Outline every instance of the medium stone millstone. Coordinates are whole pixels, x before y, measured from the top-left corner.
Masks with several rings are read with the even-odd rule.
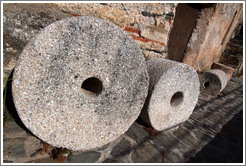
[[[209,95],[213,96],[217,96],[225,87],[227,83],[228,79],[226,73],[224,71],[217,69],[212,69],[210,70],[201,72],[200,74],[199,72],[199,77],[201,86],[200,88],[201,94]]]
[[[132,38],[125,32],[115,25],[104,20],[92,17],[83,16],[65,19],[54,23],[41,30],[39,34],[32,39],[24,49],[20,57],[14,72],[12,88],[14,102],[18,113],[22,121],[30,131],[44,141],[57,147],[63,147],[74,150],[82,150],[100,147],[114,140],[126,131],[133,123],[139,115],[147,95],[148,81],[149,83],[146,63],[145,59],[140,49]]]
[[[199,91],[200,85],[198,75],[195,69],[188,65],[181,63],[173,61],[166,59],[156,58],[148,61],[148,71],[150,79],[149,91],[145,106],[141,114],[141,118],[146,122],[150,124],[156,130],[160,131],[171,128],[183,122],[188,119],[192,112],[198,100]]]

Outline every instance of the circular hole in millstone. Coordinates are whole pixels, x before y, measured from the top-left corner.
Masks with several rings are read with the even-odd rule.
[[[88,94],[90,94],[99,95],[101,92],[103,88],[102,80],[101,82],[98,78],[94,77],[91,77],[83,81],[81,88],[86,91],[83,92],[88,92]]]
[[[177,91],[179,92],[177,92],[173,95],[171,99],[170,104],[172,107],[177,107],[179,105],[183,102],[183,98],[184,98],[183,92]]]
[[[207,82],[204,82],[203,86],[204,88],[208,88],[210,84],[209,81],[205,81]]]

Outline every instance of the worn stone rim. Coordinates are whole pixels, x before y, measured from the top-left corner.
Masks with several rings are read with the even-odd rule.
[[[219,94],[225,87],[227,83],[227,76],[224,71],[217,69],[212,69],[210,70],[204,71],[199,73],[199,76],[200,82],[202,86],[200,88],[202,94],[215,96]]]
[[[20,117],[28,129],[34,134],[40,138],[48,143],[58,147],[64,147],[75,150],[80,150],[91,149],[95,148],[100,147],[114,140],[126,131],[132,125],[139,115],[145,99],[147,95],[148,81],[148,76],[146,64],[144,56],[141,52],[140,48],[137,45],[133,39],[129,36],[127,32],[124,31],[115,25],[104,20],[98,18],[92,17],[82,16],[80,17],[67,18],[54,23],[46,27],[42,30],[32,39],[24,49],[16,66],[16,69],[14,73],[13,80],[14,78],[13,84],[13,88],[12,90],[14,103],[17,105],[17,111]],[[140,63],[139,70],[134,70],[141,73],[145,80],[145,83],[141,82],[140,85],[144,90],[139,94],[141,95],[136,97],[140,100],[138,102],[141,106],[137,106],[134,111],[132,109],[136,106],[131,107],[132,113],[133,112],[132,116],[125,125],[113,125],[120,130],[114,133],[109,132],[112,136],[109,138],[104,138],[108,141],[98,139],[98,143],[94,146],[88,145],[84,145],[80,147],[77,146],[73,147],[64,143],[49,141],[47,137],[37,132],[37,129],[33,129],[31,124],[29,120],[23,115],[23,111],[19,107],[19,102],[17,99],[16,90],[16,86],[18,83],[17,79],[19,74],[19,70],[21,70],[22,60],[24,62],[25,56],[36,43],[39,38],[43,35],[48,28],[52,28],[52,26],[55,26],[71,20],[73,21],[80,19],[86,19],[94,21],[98,21],[109,26],[123,36],[125,40],[126,40],[134,46],[138,54],[133,56],[139,56]],[[103,81],[103,88],[107,88],[109,84],[105,83],[105,78],[99,75],[92,74],[86,77],[95,77]],[[137,80],[133,80],[134,86],[136,86]],[[119,119],[118,123],[126,123]],[[103,90],[100,95],[105,94]],[[91,96],[86,96],[91,99]],[[137,68],[134,65],[133,68]],[[43,122],[38,122],[41,123]],[[112,129],[107,129],[110,130]]]
[[[148,115],[150,123],[155,130],[160,131],[166,130],[175,126],[187,120],[193,111],[195,107],[198,100],[200,85],[198,75],[195,70],[195,69],[188,65],[164,59],[163,61],[171,62],[169,64],[175,64],[166,71],[163,71],[163,74],[155,85],[153,91],[151,92],[150,103],[148,107]],[[182,93],[181,102],[175,106],[171,106],[171,101],[174,95],[178,93],[178,92]],[[173,85],[172,84],[165,88],[165,84],[172,82],[177,83]],[[182,75],[182,79],[177,80],[176,74],[180,75],[179,79]],[[165,119],[166,121],[159,122],[161,121],[158,119]],[[155,61],[155,59],[152,60]],[[189,80],[186,79],[189,78]],[[183,116],[177,116],[182,115]]]

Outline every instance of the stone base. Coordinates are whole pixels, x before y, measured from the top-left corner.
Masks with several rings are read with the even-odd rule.
[[[3,127],[3,163],[11,162],[14,163],[20,162],[45,163],[57,163],[61,162],[78,163],[89,163],[94,162],[115,163],[152,162],[150,163],[162,162],[167,163],[188,162],[192,156],[193,157],[210,142],[211,142],[227,123],[239,112],[243,110],[243,82],[242,78],[232,77],[223,92],[216,97],[205,97],[200,95],[195,109],[188,120],[176,129],[160,132],[157,134],[153,135],[143,126],[135,122],[126,133],[116,140],[105,147],[91,151],[70,152],[65,150],[58,150],[48,145],[41,142],[39,150],[37,146],[35,152],[28,156],[27,152],[27,145],[35,144],[36,141],[31,141],[34,139],[28,139],[30,136],[14,122],[7,122],[7,127]],[[217,153],[214,158],[220,155],[222,151],[227,153],[228,161],[231,161],[230,158],[233,154],[231,152],[231,145],[238,144],[234,141],[240,139],[234,133],[232,142],[227,142],[223,144],[220,149],[215,149]],[[209,156],[203,156],[204,162],[208,162]],[[53,155],[50,155],[52,150],[57,153]],[[224,143],[217,140],[217,144]],[[238,120],[242,123],[242,118]],[[238,161],[232,160],[236,162],[240,162],[238,159]]]

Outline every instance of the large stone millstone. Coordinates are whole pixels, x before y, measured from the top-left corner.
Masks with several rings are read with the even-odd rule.
[[[228,78],[225,72],[221,70],[217,69],[210,69],[212,70],[204,71],[199,73],[199,78],[201,86],[200,88],[201,94],[206,95],[217,96],[225,87],[228,81]]]
[[[83,16],[70,18],[59,21],[52,24],[43,29],[39,34],[32,39],[24,49],[20,57],[14,72],[12,88],[13,98],[17,111],[22,121],[30,131],[44,141],[57,147],[63,147],[74,150],[83,150],[100,147],[114,140],[122,134],[127,131],[139,115],[148,92],[148,75],[146,61],[140,49],[132,38],[125,32],[115,25],[104,20],[92,17]]]
[[[166,130],[170,128],[174,127],[188,119],[193,111],[198,100],[199,92],[200,85],[198,75],[195,69],[188,65],[181,63],[173,61],[166,59],[156,58],[148,61],[148,70],[150,79],[149,92],[148,96],[146,100],[145,106],[141,113],[140,117],[146,122],[150,124],[153,128],[159,131]]]

